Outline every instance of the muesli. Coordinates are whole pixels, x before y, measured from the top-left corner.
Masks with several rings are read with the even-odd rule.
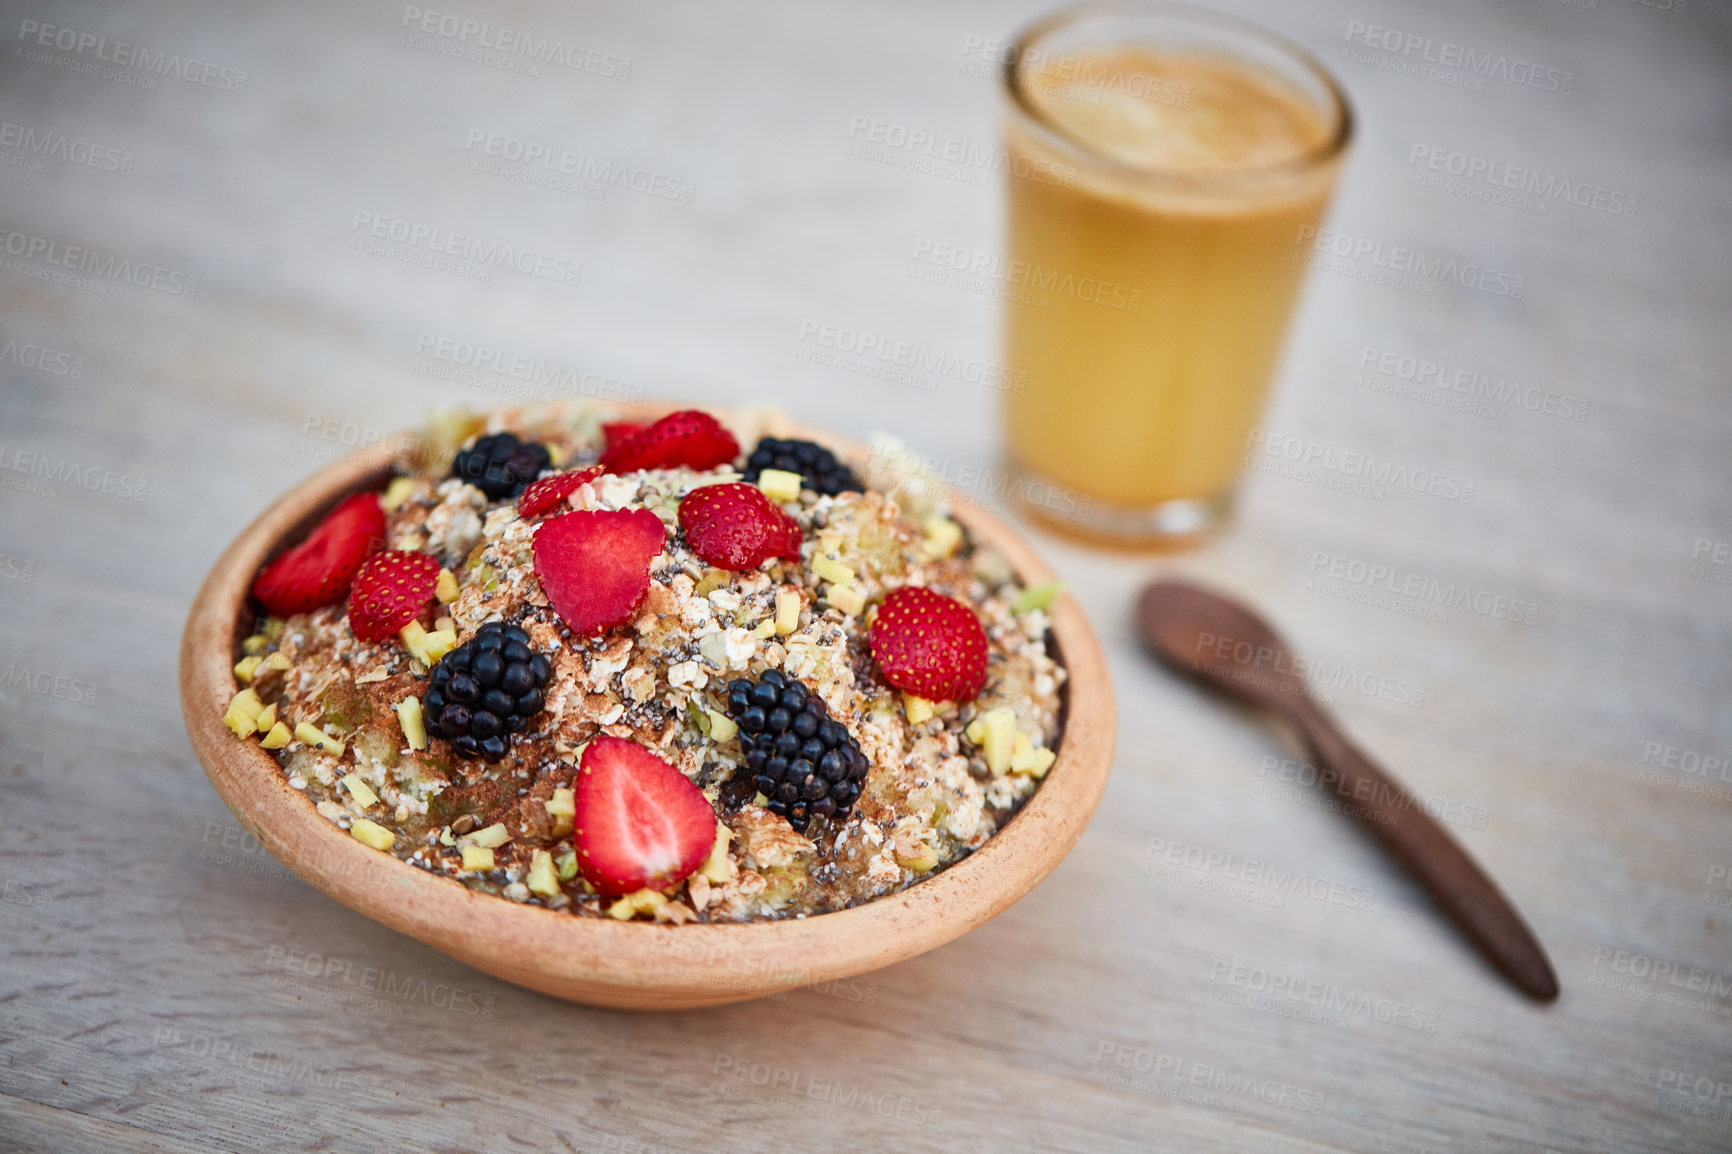
[[[624,424],[607,406],[572,405],[442,414],[399,461],[384,492],[350,494],[303,540],[265,563],[253,584],[257,623],[235,656],[238,688],[224,719],[242,740],[260,741],[322,815],[368,846],[481,891],[575,915],[678,923],[799,918],[856,905],[901,890],[982,846],[1033,792],[1056,758],[1065,671],[1047,647],[1051,586],[1025,587],[1004,556],[973,539],[929,487],[857,475],[825,445],[786,435],[775,417],[681,411],[647,424]]]

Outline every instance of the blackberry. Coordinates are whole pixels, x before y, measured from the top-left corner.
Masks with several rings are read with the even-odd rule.
[[[811,441],[765,437],[760,440],[748,458],[744,472],[747,480],[755,483],[764,469],[771,468],[800,474],[805,482],[805,486],[822,495],[835,495],[845,492],[864,492],[864,487],[854,473],[838,460],[831,451]]]
[[[469,448],[459,451],[454,458],[451,475],[467,481],[483,491],[490,500],[520,497],[530,483],[552,465],[548,449],[538,443],[521,441],[514,433],[502,432],[480,438]]]
[[[531,718],[543,708],[542,692],[552,671],[548,658],[529,649],[529,634],[521,627],[493,621],[482,626],[471,639],[453,650],[434,667],[422,709],[428,734],[445,738],[460,755],[495,763],[503,759],[509,748],[509,735],[523,731]]]
[[[843,724],[830,718],[825,703],[804,684],[775,670],[768,670],[755,682],[739,678],[728,685],[728,708],[739,729],[739,738],[755,787],[768,798],[768,809],[786,818],[795,829],[803,833],[812,817],[845,817],[862,792],[869,762]]]

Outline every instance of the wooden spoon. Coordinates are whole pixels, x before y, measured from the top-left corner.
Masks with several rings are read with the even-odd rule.
[[[1308,746],[1323,781],[1345,799],[1395,857],[1401,861],[1480,951],[1520,989],[1537,999],[1551,1001],[1559,995],[1558,979],[1543,949],[1513,906],[1459,845],[1426,813],[1418,800],[1347,739],[1334,719],[1311,697],[1285,645],[1273,629],[1250,609],[1219,594],[1178,581],[1154,581],[1143,590],[1138,605],[1138,624],[1145,644],[1165,663],[1184,674],[1285,718],[1295,725]]]

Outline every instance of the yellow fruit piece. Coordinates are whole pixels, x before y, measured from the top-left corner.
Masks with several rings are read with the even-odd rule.
[[[250,685],[257,669],[263,662],[263,656],[252,655],[244,657],[233,668],[234,676],[244,685]]]
[[[814,555],[810,564],[811,570],[820,578],[833,584],[844,585],[851,583],[856,575],[852,567],[833,560],[821,553]]]
[[[336,757],[341,757],[345,749],[344,743],[324,733],[307,722],[303,721],[297,724],[294,730],[294,736],[305,744],[317,747]]]
[[[448,604],[456,599],[459,594],[459,586],[455,575],[448,569],[441,568],[436,581],[435,597],[442,604]]]
[[[644,888],[620,898],[607,909],[609,916],[621,920],[629,920],[639,913],[651,913],[659,906],[665,905],[668,900],[665,895],[652,889]]]
[[[553,792],[553,796],[544,803],[544,808],[552,820],[554,836],[562,837],[571,834],[575,817],[574,790],[570,788],[556,788]]]
[[[1016,734],[1014,716],[1008,709],[999,708],[988,711],[976,718],[967,728],[965,734],[979,749],[993,775],[1001,775],[1009,770]]]
[[[491,848],[467,844],[461,844],[461,868],[466,871],[489,870],[495,868],[495,856]]]
[[[917,725],[931,719],[935,714],[933,703],[926,699],[907,693],[903,693],[903,701],[906,719],[911,725]]]
[[[865,607],[865,595],[853,584],[834,584],[828,592],[827,597],[829,605],[838,609],[850,616],[857,616]]]
[[[378,797],[372,788],[356,773],[352,772],[341,779],[342,783],[347,789],[352,797],[363,809],[368,808],[378,803]]]
[[[279,749],[285,747],[293,737],[285,722],[277,721],[270,730],[261,740],[261,746],[266,749]]]
[[[261,633],[249,636],[242,643],[243,652],[248,655],[262,655],[269,646],[271,640]]]
[[[259,714],[255,720],[255,727],[258,733],[268,733],[277,723],[277,703],[272,703]]]
[[[428,749],[428,739],[424,717],[419,699],[413,695],[397,703],[394,708],[399,719],[400,727],[411,750],[421,751]]]
[[[262,634],[266,637],[268,642],[277,642],[280,638],[286,623],[283,619],[269,616],[261,630]]]
[[[272,670],[287,670],[292,668],[292,663],[282,652],[273,652],[265,659],[263,667]]]
[[[922,547],[923,555],[929,559],[947,558],[953,555],[961,542],[963,533],[960,525],[950,518],[935,514],[923,522],[924,536]]]
[[[540,896],[551,897],[561,892],[551,853],[545,850],[536,850],[533,854],[530,868],[524,882],[531,892]]]
[[[694,588],[694,596],[707,597],[709,593],[728,584],[731,576],[727,571],[718,569],[710,569],[703,576]]]
[[[415,491],[415,481],[406,475],[393,478],[380,498],[380,505],[386,512],[395,512]]]
[[[709,735],[715,742],[725,742],[734,738],[738,731],[737,725],[731,718],[720,712],[706,709],[705,713],[709,720]]]
[[[351,835],[357,840],[377,850],[388,851],[394,846],[395,834],[377,823],[365,818],[356,818],[350,828]]]
[[[731,830],[718,820],[716,840],[707,859],[697,872],[702,873],[709,882],[720,884],[727,882],[734,875],[734,868],[728,856],[728,845],[733,835]]]
[[[569,881],[576,877],[578,870],[577,860],[574,851],[566,850],[555,860],[560,881]]]
[[[489,849],[504,845],[511,840],[511,836],[504,823],[495,823],[469,835],[469,842],[474,845]]]
[[[426,634],[422,641],[421,659],[429,666],[435,665],[456,646],[457,636],[454,629],[439,629]]]
[[[776,619],[768,618],[756,625],[753,630],[753,636],[762,639],[766,639],[779,633]]]
[[[775,611],[774,630],[778,635],[786,636],[795,632],[798,628],[802,599],[798,590],[785,588],[778,591],[775,600]]]
[[[775,469],[765,469],[760,472],[758,486],[771,501],[778,503],[784,503],[798,500],[803,484],[802,476],[798,473]]]
[[[242,714],[250,720],[255,719],[264,710],[265,706],[263,702],[252,689],[248,688],[238,691],[231,700],[229,709]]]

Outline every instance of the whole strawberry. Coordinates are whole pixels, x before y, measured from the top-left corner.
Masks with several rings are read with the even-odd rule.
[[[366,556],[385,542],[385,517],[376,493],[353,493],[334,508],[304,540],[263,566],[252,585],[252,593],[272,615],[285,617],[341,601]]]
[[[369,556],[362,563],[351,588],[348,612],[351,629],[358,640],[374,643],[389,639],[416,618],[434,596],[440,565],[432,554],[408,551],[386,551]]]
[[[881,606],[868,634],[871,651],[888,682],[897,688],[926,699],[966,701],[976,697],[985,686],[988,662],[988,639],[974,611],[961,602],[926,588],[909,586],[892,591]]]
[[[690,549],[710,565],[732,571],[753,570],[773,556],[798,561],[802,535],[799,525],[776,505],[756,486],[739,482],[703,486],[688,493],[679,504],[679,518]]]
[[[700,410],[683,410],[669,414],[616,442],[610,437],[601,462],[608,472],[617,474],[646,469],[686,467],[696,470],[707,470],[733,461],[740,453],[736,439],[715,417]]]

